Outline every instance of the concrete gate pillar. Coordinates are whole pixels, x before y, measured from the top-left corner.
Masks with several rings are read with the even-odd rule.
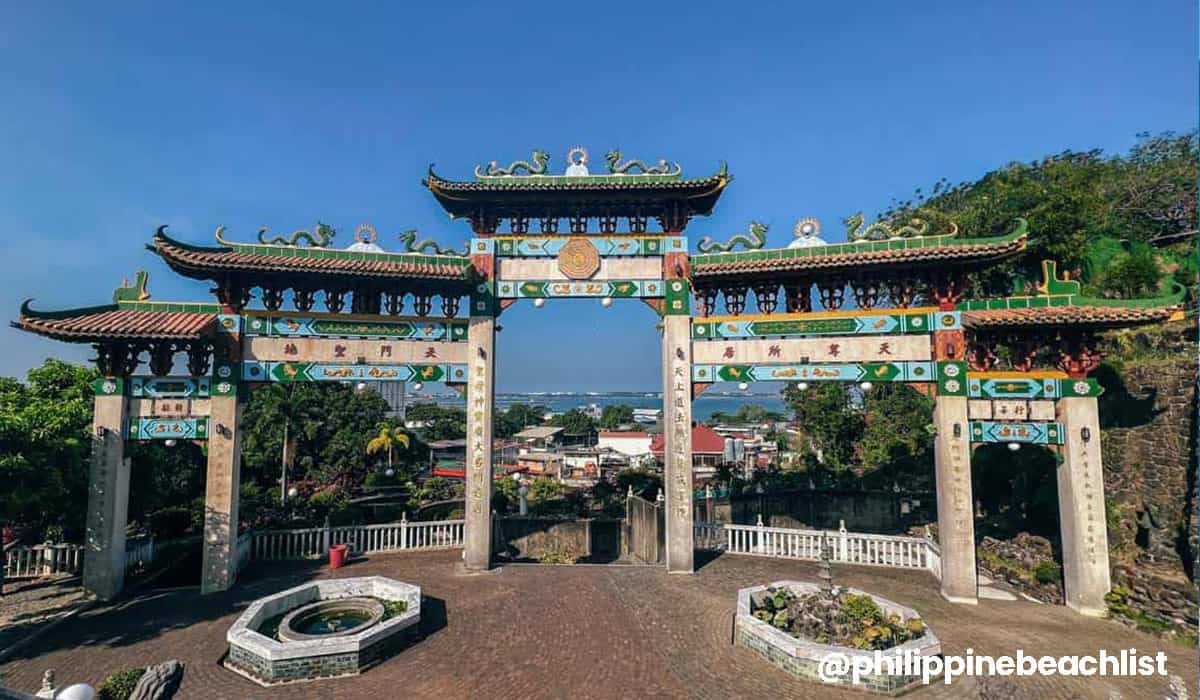
[[[102,600],[112,600],[123,590],[125,567],[125,534],[129,494],[130,464],[124,456],[124,437],[128,407],[120,379],[100,379],[107,386],[113,382],[116,387],[113,392],[98,391],[94,401],[93,441],[90,467],[86,527],[86,543],[83,568],[83,586]]]
[[[1111,587],[1106,522],[1098,405],[1096,397],[1061,398],[1058,403],[1058,411],[1066,436],[1063,452],[1064,460],[1057,468],[1057,480],[1066,606],[1084,615],[1099,617],[1107,612],[1104,597]]]
[[[490,566],[492,539],[491,503],[493,474],[493,454],[492,445],[493,425],[495,318],[488,316],[474,316],[469,319],[468,332],[467,438],[467,456],[464,561],[465,569],[472,571],[486,571]]]
[[[212,593],[226,590],[232,586],[238,573],[238,555],[237,551],[240,472],[240,434],[239,425],[242,407],[235,388],[232,395],[211,396],[210,409],[204,521],[204,530],[201,593]]]
[[[666,546],[666,564],[669,573],[694,573],[693,492],[692,435],[691,318],[685,315],[668,315],[664,317],[663,362],[664,390],[664,470]]]
[[[959,396],[937,396],[933,416],[937,432],[935,443],[935,459],[938,512],[938,536],[941,549],[942,574],[941,593],[948,600],[956,603],[977,604],[977,577],[970,458],[970,445],[967,398]]]

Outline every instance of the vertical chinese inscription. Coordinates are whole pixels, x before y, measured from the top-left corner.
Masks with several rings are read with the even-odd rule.
[[[465,541],[464,564],[469,570],[486,570],[490,564],[491,542],[492,440],[492,414],[494,390],[494,343],[495,320],[489,317],[474,317],[469,320],[468,344],[467,427]]]
[[[664,480],[666,516],[667,567],[669,572],[693,572],[693,539],[692,502],[693,494],[690,318],[683,316],[667,316],[664,320],[664,431],[666,435],[664,455]]]

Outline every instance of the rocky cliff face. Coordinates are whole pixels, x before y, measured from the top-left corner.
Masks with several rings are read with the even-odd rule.
[[[1155,331],[1143,331],[1114,343],[1109,355],[1114,361],[1100,377],[1106,389],[1101,408],[1102,431],[1106,496],[1110,502],[1110,514],[1117,527],[1110,530],[1114,564],[1141,562],[1173,563],[1195,580],[1197,545],[1197,464],[1196,437],[1197,363],[1195,336],[1174,324]]]

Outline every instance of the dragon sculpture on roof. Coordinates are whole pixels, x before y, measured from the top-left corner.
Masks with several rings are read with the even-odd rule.
[[[660,159],[655,166],[647,166],[642,160],[630,159],[622,163],[620,162],[622,155],[620,149],[614,149],[605,154],[609,173],[615,175],[633,175],[637,174],[650,175],[679,175],[682,170],[679,163],[669,164],[666,159]],[[635,170],[641,172],[633,172]]]
[[[540,150],[535,150],[532,155],[532,163],[524,160],[516,160],[506,168],[500,167],[497,161],[491,160],[484,171],[477,165],[474,172],[476,177],[480,178],[489,177],[500,177],[520,175],[522,170],[528,175],[545,175],[550,156],[548,152]]]

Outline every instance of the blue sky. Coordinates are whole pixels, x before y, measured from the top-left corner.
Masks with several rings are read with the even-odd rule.
[[[475,163],[526,157],[534,147],[550,151],[558,169],[568,148],[581,143],[597,155],[617,145],[630,157],[678,160],[690,174],[707,174],[726,159],[735,178],[713,217],[694,221],[687,234],[727,237],[755,218],[774,224],[769,245],[785,245],[797,217],[816,216],[829,240],[842,240],[840,219],[861,209],[869,216],[939,178],[970,179],[1012,160],[1028,160],[1067,148],[1124,151],[1139,131],[1186,130],[1197,125],[1197,7],[1189,2],[823,3],[690,3],[391,3],[368,7],[292,2],[246,10],[248,3],[136,4],[10,4],[0,25],[0,158],[0,304],[12,319],[25,296],[46,309],[104,303],[123,276],[148,268],[155,299],[208,299],[207,285],[175,277],[142,246],[160,223],[184,240],[207,243],[218,223],[248,241],[262,224],[283,232],[325,220],[348,236],[359,223],[373,222],[386,246],[406,227],[454,245],[470,235],[466,223],[450,221],[418,182],[430,161],[445,175],[467,177]],[[603,309],[594,301],[566,301],[538,310],[520,304],[501,317],[499,390],[655,389],[660,375],[654,313],[636,301]],[[0,375],[19,375],[51,355],[82,361],[91,351],[5,329],[0,330]]]

